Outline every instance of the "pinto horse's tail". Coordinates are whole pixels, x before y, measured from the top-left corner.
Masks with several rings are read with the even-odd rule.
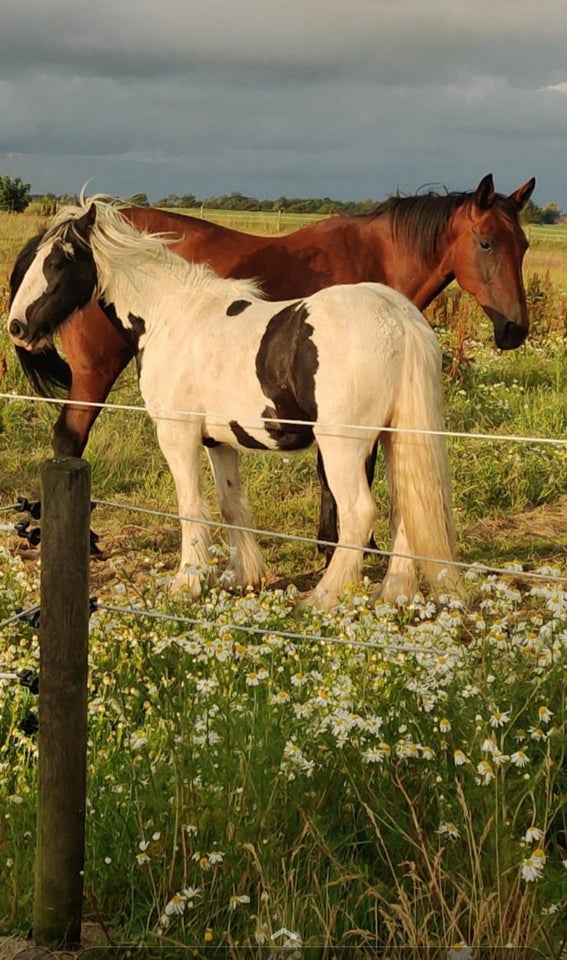
[[[462,584],[455,561],[455,539],[451,498],[450,470],[445,438],[435,432],[444,431],[441,351],[436,336],[416,308],[407,324],[403,380],[390,425],[400,428],[400,432],[382,433],[381,440],[387,456],[391,499],[391,523],[394,535],[394,551],[421,558],[417,562],[435,595],[455,591],[462,594]],[[411,562],[393,557],[390,569],[397,567],[402,576],[398,581],[392,576],[392,585],[403,583],[409,572]],[[411,574],[415,578],[415,563]],[[426,431],[413,433],[404,431]]]
[[[20,364],[27,379],[37,394],[44,397],[67,397],[71,386],[71,371],[69,365],[59,354],[54,346],[49,346],[42,350],[34,353],[19,347],[15,348]]]

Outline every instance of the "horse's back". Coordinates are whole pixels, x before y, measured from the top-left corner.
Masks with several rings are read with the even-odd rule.
[[[356,284],[335,285],[317,292],[305,300],[308,312],[320,328],[327,324],[338,337],[341,331],[351,340],[357,336],[367,336],[369,343],[384,336],[402,338],[408,329],[417,337],[437,343],[435,335],[420,311],[402,293],[381,283],[363,282]]]

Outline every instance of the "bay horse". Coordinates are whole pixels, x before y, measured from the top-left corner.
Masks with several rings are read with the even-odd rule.
[[[329,566],[307,601],[320,610],[331,610],[347,585],[361,579],[362,549],[368,542],[377,514],[364,465],[379,438],[386,455],[394,551],[381,589],[383,598],[393,602],[401,594],[412,597],[418,587],[416,556],[421,558],[421,568],[433,591],[439,592],[439,560],[447,569],[448,582],[457,590],[448,460],[444,436],[419,431],[443,431],[441,351],[435,334],[415,306],[400,293],[379,283],[338,284],[301,299],[273,303],[262,298],[254,281],[220,278],[205,264],[190,264],[171,251],[163,236],[137,232],[108,198],[81,198],[78,205],[64,209],[37,248],[13,299],[7,325],[15,346],[27,352],[72,312],[96,300],[129,342],[137,361],[141,394],[156,426],[159,444],[174,476],[182,531],[181,562],[173,584],[198,596],[209,558],[209,539],[199,481],[200,449],[205,445],[211,461],[221,512],[229,527],[232,550],[231,574],[236,586],[258,585],[265,574],[261,554],[252,533],[248,505],[239,478],[238,451],[297,451],[316,441],[329,485],[337,504],[340,536]]]
[[[334,216],[283,236],[255,236],[181,214],[149,208],[127,207],[122,212],[138,230],[171,233],[173,250],[190,262],[207,262],[221,277],[256,278],[268,300],[304,297],[330,285],[366,281],[382,282],[404,293],[422,311],[453,280],[474,297],[492,321],[496,345],[504,350],[520,347],[528,333],[529,323],[521,263],[528,244],[518,218],[535,188],[533,177],[508,196],[495,192],[492,174],[487,174],[474,191],[390,197],[368,215]],[[135,353],[130,337],[111,323],[94,301],[59,328],[67,363],[59,356],[50,334],[35,345],[35,352],[17,350],[21,364],[33,387],[43,396],[66,392],[70,400],[103,403],[115,381]],[[53,447],[56,455],[82,456],[92,425],[100,412],[98,408],[65,405],[53,429]],[[322,490],[318,540],[328,542],[337,540],[336,511],[318,455],[318,467]],[[42,236],[33,238],[20,254],[11,276],[11,297],[15,296],[21,277]],[[375,450],[366,465],[370,484],[374,475]],[[331,551],[323,546],[328,559]]]

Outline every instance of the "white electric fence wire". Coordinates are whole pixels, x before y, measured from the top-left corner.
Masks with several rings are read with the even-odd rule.
[[[337,542],[321,540],[300,535],[237,525],[201,518],[186,517],[173,513],[103,500],[92,500],[95,505],[118,509],[123,509],[136,513],[180,521],[186,521],[206,526],[249,533],[258,536],[322,546],[337,547]],[[452,560],[451,565],[467,570],[471,569],[480,574],[501,575],[548,581],[567,584],[567,578],[548,574],[521,570],[515,566],[507,568],[499,568],[476,562],[468,562]],[[450,561],[426,556],[408,554],[349,544],[341,544],[341,549],[347,549],[388,558],[394,556],[421,562],[435,563],[446,568]]]
[[[371,431],[418,435],[441,436],[448,438],[487,440],[498,442],[513,442],[567,447],[567,438],[552,438],[537,436],[529,436],[453,431],[442,431],[374,425],[349,424],[317,422],[302,420],[278,418],[278,423],[299,426],[317,427],[320,431],[324,429],[332,431],[331,435],[337,435],[336,430]],[[147,415],[148,411],[145,406],[90,402],[57,398],[39,397],[31,395],[6,393],[0,392],[0,399],[17,400],[92,408],[103,410],[141,412]],[[253,417],[247,416],[241,419],[236,415],[208,414],[206,418],[210,421],[216,420],[220,424],[226,424],[235,419],[245,427],[260,426],[265,423],[274,424],[273,418]],[[202,419],[203,415],[202,411],[170,410],[153,410],[151,415],[153,419],[173,420],[181,417]]]
[[[461,657],[466,647],[441,647],[437,648],[405,643],[396,644],[366,640],[362,641],[343,637],[330,637],[317,634],[310,635],[284,631],[267,629],[261,626],[249,626],[232,623],[224,623],[164,614],[142,608],[114,606],[99,602],[96,609],[117,614],[148,618],[216,630],[222,633],[228,633],[235,631],[279,638],[293,642],[334,644],[381,650],[386,652],[401,653],[431,654],[437,656],[456,655]]]

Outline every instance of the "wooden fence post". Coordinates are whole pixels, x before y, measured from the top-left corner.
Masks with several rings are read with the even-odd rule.
[[[38,787],[33,936],[37,944],[49,946],[79,944],[81,928],[85,834],[87,710],[87,673],[89,608],[90,467],[85,461],[72,458],[58,458],[44,462],[41,472],[42,491],[40,605],[40,658]]]

